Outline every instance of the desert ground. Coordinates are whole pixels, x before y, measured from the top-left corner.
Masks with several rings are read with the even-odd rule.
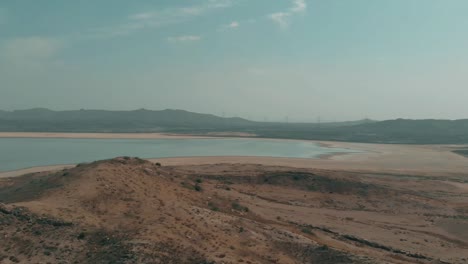
[[[21,176],[25,171],[4,173],[0,181],[0,263],[468,263],[468,158],[450,152],[455,146],[418,146],[320,142],[332,146],[347,147],[363,151],[355,154],[329,156],[322,159],[293,159],[258,157],[207,157],[146,160],[124,157],[84,164],[31,169]]]

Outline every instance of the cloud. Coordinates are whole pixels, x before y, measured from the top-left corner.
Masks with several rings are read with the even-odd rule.
[[[173,7],[160,10],[148,11],[129,15],[123,23],[114,26],[95,28],[90,30],[88,35],[95,37],[106,37],[125,36],[140,30],[152,28],[157,28],[169,25],[182,23],[215,10],[231,7],[234,0],[204,0],[201,4],[182,7]]]
[[[63,42],[57,39],[35,36],[31,36],[33,37],[18,38],[6,40],[0,47],[0,58],[2,58],[9,63],[13,63],[17,65],[29,66],[34,65],[39,65],[46,62],[49,62],[55,58],[63,46]]]
[[[286,29],[290,24],[290,21],[291,17],[297,14],[305,12],[307,8],[307,4],[305,0],[293,0],[292,2],[292,6],[285,11],[272,13],[268,15],[269,19],[273,20],[272,21],[280,26],[280,28]]]
[[[276,23],[282,28],[287,28],[289,25],[289,19],[288,19],[291,15],[290,13],[284,12],[276,12],[278,13],[273,13],[269,15],[269,17],[272,21]]]
[[[184,36],[169,37],[166,39],[170,42],[190,42],[197,41],[201,40],[201,36],[195,35],[182,35]]]
[[[53,38],[50,38],[33,36],[33,37],[18,38],[7,40],[2,47],[1,54],[5,57],[11,58],[32,59],[47,59],[53,57],[61,49],[62,45],[61,41]]]
[[[305,0],[294,0],[293,5],[293,6],[290,10],[290,11],[295,13],[304,12],[306,10],[307,6]]]
[[[240,24],[238,23],[240,22],[234,21],[232,22],[228,25],[228,28],[238,28]]]
[[[231,23],[222,25],[219,27],[218,31],[224,31],[236,29],[240,26],[240,22],[236,21],[232,21]]]

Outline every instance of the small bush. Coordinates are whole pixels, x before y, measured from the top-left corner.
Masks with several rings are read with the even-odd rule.
[[[328,250],[329,249],[327,245],[323,245],[317,248],[320,250]]]
[[[202,187],[200,185],[196,184],[194,187],[194,190],[200,192],[202,191]]]
[[[249,210],[249,208],[241,205],[239,203],[235,202],[232,203],[232,208],[235,210],[244,212],[248,212]]]
[[[202,183],[202,179],[198,178],[195,180],[197,183]]]
[[[81,240],[85,238],[85,234],[86,233],[82,232],[76,237]]]
[[[219,211],[219,209],[217,205],[211,202],[209,202],[208,205],[209,209],[213,211]]]
[[[157,162],[155,164],[156,166],[161,167],[162,166],[161,163]]]

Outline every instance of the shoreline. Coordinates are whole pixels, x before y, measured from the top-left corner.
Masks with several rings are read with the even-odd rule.
[[[271,166],[283,166],[295,168],[311,168],[342,171],[369,172],[387,172],[438,176],[465,175],[468,170],[468,159],[451,151],[461,147],[466,148],[466,145],[419,145],[385,144],[307,140],[236,137],[212,137],[155,133],[147,133],[143,134],[133,133],[126,134],[98,133],[8,133],[0,132],[0,138],[21,138],[31,137],[54,138],[84,138],[145,139],[192,139],[196,138],[205,139],[237,139],[301,141],[315,144],[322,147],[348,149],[354,150],[357,152],[344,152],[326,153],[313,158],[293,158],[246,156],[205,156],[154,158],[145,158],[153,162],[157,161],[169,166],[198,165],[226,163],[238,163],[255,164]],[[43,166],[0,172],[0,178],[15,177],[30,173],[58,170],[74,165],[67,164],[63,165],[58,164],[47,166]]]
[[[314,158],[295,158],[256,156],[200,156],[178,157],[156,158],[144,158],[151,162],[159,162],[164,166],[190,166],[220,164],[251,164],[267,166],[274,166],[310,169],[308,168],[317,169],[363,173],[382,173],[382,172],[406,175],[431,176],[443,177],[458,176],[464,176],[468,170],[468,165],[467,158],[452,152],[446,148],[423,146],[416,147],[412,146],[378,145],[362,145],[354,143],[332,144],[333,147],[349,147],[362,152],[339,152],[320,155]],[[75,164],[55,164],[57,165],[41,166],[9,171],[0,172],[0,180],[8,178],[21,176],[25,174],[52,171],[57,171],[76,166]]]
[[[166,133],[111,133],[105,132],[101,133],[61,132],[0,132],[0,139],[5,138],[11,138],[16,139],[23,138],[36,139],[34,138],[76,139],[248,139],[259,140],[282,141],[290,141],[314,143],[321,147],[330,148],[351,148],[349,147],[338,147],[335,145],[340,145],[348,143],[351,144],[375,144],[373,143],[345,142],[337,141],[326,141],[316,140],[284,138],[277,138],[259,137],[253,134],[225,133],[221,135],[200,135],[188,134]]]
[[[209,139],[222,138],[224,137],[210,136],[204,136],[188,135],[168,133],[79,133],[73,132],[69,133],[63,132],[0,132],[0,138],[57,138],[80,139]],[[240,138],[245,138],[243,137],[236,136]]]
[[[72,168],[76,166],[76,164],[56,164],[58,165],[53,165],[37,166],[26,168],[16,170],[6,171],[0,171],[0,179],[10,178],[23,176],[24,175],[33,173],[50,172],[59,171],[65,169]]]
[[[441,148],[456,150],[462,148],[468,148],[468,144],[412,144],[390,143],[355,142],[347,141],[335,141],[306,139],[280,138],[260,137],[254,134],[233,132],[219,133],[211,133],[204,135],[155,132],[144,132],[140,133],[134,132],[127,133],[97,132],[0,132],[0,139],[5,138],[46,138],[69,139],[248,139],[263,140],[286,141],[294,141],[314,143],[322,147],[333,148],[352,148],[352,146],[399,146],[418,147]]]
[[[179,160],[185,160],[192,159],[203,160],[210,163],[210,160],[215,160],[219,158],[224,159],[230,159],[234,160],[239,159],[245,160],[246,159],[250,160],[265,159],[288,160],[302,160],[306,161],[319,160],[327,160],[332,159],[335,157],[351,154],[357,154],[363,152],[338,152],[334,153],[330,153],[318,155],[317,157],[305,158],[274,157],[270,156],[188,156],[174,157],[152,158],[141,158],[151,162],[158,162],[163,160],[173,162]],[[18,177],[27,174],[34,173],[59,171],[61,170],[75,167],[78,163],[76,164],[57,164],[40,166],[36,166],[25,168],[13,170],[5,171],[0,171],[0,179],[5,178]]]
[[[338,142],[333,142],[309,140],[287,139],[265,138],[250,137],[234,135],[230,136],[206,136],[188,135],[165,133],[77,133],[21,132],[0,132],[0,138],[34,138],[79,139],[243,139],[262,140],[285,141],[295,141],[311,143],[315,144],[320,147],[332,149],[337,148],[355,150],[357,152],[338,152],[321,154],[315,157],[305,158],[276,157],[268,156],[192,156],[153,158],[143,158],[150,161],[163,160],[177,163],[177,160],[183,160],[196,159],[202,163],[210,163],[210,160],[216,160],[220,158],[224,160],[236,160],[240,159],[248,163],[254,164],[256,160],[275,160],[279,161],[296,160],[302,160],[304,164],[308,161],[329,160],[341,156],[347,156],[351,154],[362,154],[368,151]],[[0,171],[0,179],[14,177],[18,177],[26,174],[60,170],[76,166],[76,164],[53,164],[51,165],[36,166],[6,171]]]

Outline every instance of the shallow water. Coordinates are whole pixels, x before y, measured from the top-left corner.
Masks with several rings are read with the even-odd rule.
[[[73,164],[111,158],[119,156],[135,156],[143,158],[179,157],[194,156],[259,156],[305,158],[318,158],[322,155],[346,152],[356,152],[348,149],[330,148],[320,146],[313,142],[286,140],[244,139],[74,139],[52,138],[0,138],[0,171],[7,171],[39,166],[62,164]]]

